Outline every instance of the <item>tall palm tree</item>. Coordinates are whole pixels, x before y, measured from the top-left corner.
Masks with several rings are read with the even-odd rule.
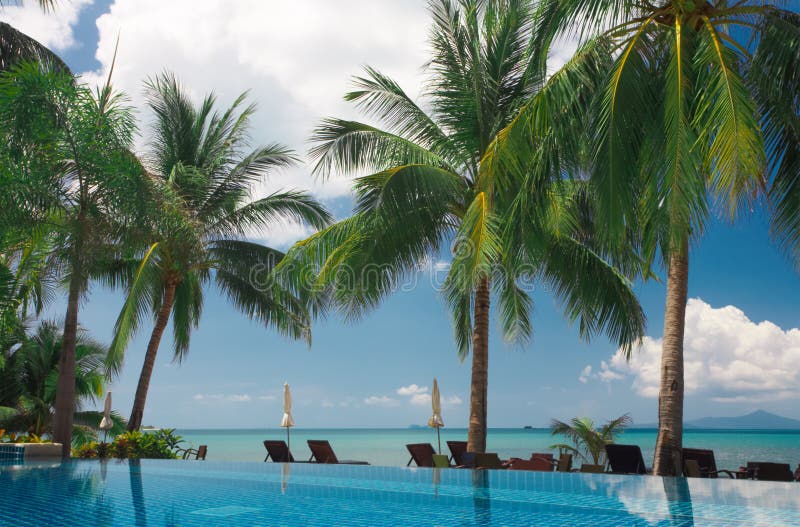
[[[530,200],[516,200],[519,182],[481,162],[497,134],[509,124],[527,99],[540,89],[544,80],[543,55],[532,43],[531,2],[523,0],[465,0],[456,4],[446,0],[433,0],[429,7],[434,22],[430,40],[432,51],[424,104],[415,103],[396,82],[372,68],[355,80],[356,89],[344,97],[385,128],[339,119],[325,119],[313,135],[316,173],[326,178],[331,172],[351,174],[371,172],[355,181],[356,214],[296,245],[281,265],[294,288],[313,286],[349,316],[358,316],[381,300],[425,258],[436,258],[448,241],[453,241],[453,259],[444,288],[454,322],[456,343],[462,360],[472,352],[468,449],[482,453],[486,446],[490,299],[493,291],[497,296],[504,336],[524,341],[530,334],[531,297],[518,281],[522,278],[537,278],[552,286],[570,320],[580,320],[581,334],[587,337],[603,330],[624,347],[642,334],[645,319],[625,277],[579,236],[581,196],[588,196],[573,184],[530,187]],[[310,271],[317,275],[312,285],[301,283]]]
[[[598,221],[606,227],[603,236],[619,244],[627,227],[639,225],[641,248],[648,261],[654,261],[658,253],[668,274],[659,399],[659,429],[653,470],[660,475],[680,475],[684,391],[683,346],[690,246],[700,236],[713,207],[708,191],[733,217],[759,190],[768,159],[777,161],[778,149],[765,149],[764,130],[779,129],[779,106],[761,96],[755,88],[753,48],[745,41],[749,36],[760,54],[791,56],[798,34],[797,17],[778,8],[776,2],[749,0],[656,0],[543,0],[537,18],[537,41],[544,44],[563,33],[578,33],[584,37],[584,47],[567,68],[583,68],[597,96],[584,109],[581,128],[593,131],[589,135],[577,133],[571,126],[553,125],[553,135],[569,145],[575,136],[587,138],[592,187],[600,205],[597,210]],[[543,100],[532,100],[511,129],[504,131],[503,138],[529,135],[541,125],[533,116],[540,115]],[[518,166],[529,152],[516,148],[504,148]],[[597,57],[596,49],[608,50],[613,61],[606,67]],[[552,112],[560,106],[557,96],[548,101]],[[786,103],[794,94],[784,91],[779,100]],[[777,30],[778,38],[762,38]]]
[[[800,92],[800,33],[793,28],[800,26],[800,13],[782,13],[760,34],[760,44],[755,53],[750,79],[757,93],[762,112],[769,117],[764,126],[765,142],[772,153],[768,174],[771,179],[768,194],[771,205],[773,232],[795,262],[800,261],[800,102],[797,97],[786,96]],[[790,45],[781,45],[788,41]]]
[[[290,166],[295,160],[287,149],[277,143],[247,151],[249,122],[256,108],[252,105],[245,106],[244,94],[221,114],[214,111],[215,97],[209,94],[197,108],[171,74],[163,74],[147,83],[148,104],[155,116],[153,136],[145,162],[164,191],[165,203],[153,219],[150,232],[143,233],[153,241],[129,279],[129,295],[117,322],[111,354],[120,355],[148,309],[155,315],[155,323],[149,340],[128,426],[129,431],[141,428],[148,389],[161,339],[171,316],[173,321],[174,357],[180,361],[188,354],[191,330],[199,324],[204,290],[213,278],[220,291],[246,315],[293,338],[310,339],[309,313],[302,301],[276,285],[259,284],[254,271],[266,276],[284,255],[278,250],[245,239],[260,229],[274,228],[287,218],[321,229],[332,219],[326,210],[306,193],[293,191],[277,192],[261,199],[250,200],[251,192],[272,170]]]
[[[87,290],[90,275],[116,245],[125,229],[140,212],[150,191],[138,161],[130,152],[135,127],[131,112],[120,95],[114,92],[108,83],[96,92],[77,84],[72,76],[61,72],[51,72],[28,62],[0,75],[0,125],[2,157],[26,187],[35,189],[40,208],[45,209],[55,231],[52,255],[57,259],[68,293],[55,406],[54,440],[63,444],[63,455],[69,457],[74,414],[76,344],[80,303]]]
[[[20,346],[8,354],[5,366],[0,369],[1,384],[0,393],[0,405],[13,408],[14,414],[2,420],[2,427],[10,430],[25,431],[39,436],[52,430],[58,368],[63,346],[63,336],[57,324],[51,320],[40,323],[34,332],[23,340]],[[82,428],[86,428],[88,423],[93,423],[95,430],[100,418],[99,412],[81,411],[82,406],[101,397],[109,380],[108,359],[108,348],[90,337],[84,330],[79,329],[76,340],[75,394],[75,420]],[[116,417],[115,422],[117,430],[124,429],[124,422]]]

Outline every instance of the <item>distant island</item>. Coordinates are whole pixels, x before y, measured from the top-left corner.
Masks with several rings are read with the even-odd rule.
[[[736,417],[705,417],[700,419],[684,422],[684,429],[721,429],[744,430],[748,429],[777,430],[800,430],[800,420],[793,419],[781,416],[762,410],[757,411],[744,415]],[[647,424],[635,425],[630,428],[657,428],[657,423]]]

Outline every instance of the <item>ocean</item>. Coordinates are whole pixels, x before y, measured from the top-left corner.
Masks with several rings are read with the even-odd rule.
[[[405,444],[428,442],[437,448],[437,435],[435,430],[426,428],[409,429],[313,429],[296,428],[291,430],[290,447],[296,459],[307,460],[310,455],[306,439],[327,439],[340,459],[364,460],[374,465],[393,466],[405,466],[409,459]],[[718,469],[735,469],[749,461],[765,461],[790,463],[793,469],[800,463],[800,431],[726,430],[691,429],[684,432],[684,447],[714,449]],[[208,459],[231,461],[263,461],[266,453],[262,443],[265,439],[286,439],[286,429],[243,429],[233,430],[219,429],[189,430],[176,430],[189,445],[196,447],[202,444],[208,445]],[[515,457],[528,458],[532,452],[548,452],[548,446],[563,441],[544,429],[490,429],[487,438],[487,451],[498,453],[501,458]],[[656,433],[656,429],[631,429],[618,436],[616,443],[640,445],[648,465],[652,462]],[[467,429],[445,428],[441,430],[442,453],[448,453],[445,440],[466,440]]]

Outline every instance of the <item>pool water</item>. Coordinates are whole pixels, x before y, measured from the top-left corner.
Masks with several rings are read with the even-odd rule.
[[[312,527],[520,526],[744,526],[765,527],[800,526],[800,484],[745,481],[523,472],[300,464],[197,462],[143,460],[139,462],[111,461],[84,461],[0,466],[0,526],[183,526],[261,526]]]

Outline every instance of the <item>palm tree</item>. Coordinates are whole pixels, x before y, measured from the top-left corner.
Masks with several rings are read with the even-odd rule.
[[[7,23],[0,21],[0,71],[7,70],[17,63],[29,61],[39,62],[68,73],[69,70],[64,62],[53,52],[34,39],[16,29]],[[38,0],[38,4],[43,11],[49,11],[55,7],[55,0]],[[7,2],[3,0],[0,4],[0,13]]]
[[[19,347],[7,353],[5,364],[0,370],[1,385],[0,394],[0,405],[13,410],[2,422],[2,428],[28,432],[39,436],[52,431],[52,427],[59,362],[63,346],[63,335],[54,321],[43,321],[36,329],[34,333],[24,338]],[[83,405],[102,396],[106,383],[110,380],[108,366],[108,348],[89,337],[85,330],[79,329],[76,340],[75,397],[75,420],[82,433],[74,434],[74,438],[93,434],[92,429],[96,430],[101,417],[100,412],[80,411]],[[124,421],[115,416],[115,429],[117,433],[124,430]]]
[[[130,152],[135,125],[130,110],[108,84],[94,93],[88,87],[77,85],[72,76],[61,72],[49,72],[32,63],[18,66],[0,76],[0,129],[2,133],[2,158],[9,163],[5,168],[15,171],[19,180],[37,196],[37,203],[46,213],[55,231],[52,256],[57,261],[68,290],[68,295],[55,405],[54,440],[63,444],[63,455],[69,457],[75,401],[75,369],[79,306],[87,290],[89,277],[116,247],[127,224],[135,223],[150,191],[138,161]]]
[[[758,192],[766,168],[779,161],[780,149],[765,149],[764,132],[771,139],[770,129],[785,130],[778,122],[783,106],[762,96],[755,86],[753,49],[734,35],[749,33],[760,55],[794,57],[800,25],[796,16],[767,1],[695,0],[543,0],[537,19],[537,41],[545,45],[559,34],[575,32],[589,38],[568,68],[583,68],[590,87],[584,91],[598,94],[581,115],[581,129],[593,131],[587,136],[569,126],[553,125],[552,134],[570,146],[576,137],[587,138],[591,183],[600,205],[597,210],[598,222],[606,227],[603,236],[618,243],[629,225],[640,226],[642,252],[650,262],[659,254],[668,274],[659,399],[659,428],[653,472],[662,475],[680,475],[681,461],[684,381],[683,368],[683,345],[690,245],[699,238],[712,209],[708,191],[733,216]],[[516,130],[505,130],[503,136],[528,136],[542,124],[533,117],[541,116],[544,100],[532,100],[515,123]],[[525,160],[529,152],[516,148],[504,149],[517,166]],[[607,68],[597,57],[597,49],[608,50],[612,61]],[[794,92],[781,92],[778,103],[789,104]],[[548,100],[552,113],[559,108],[558,96]]]
[[[180,361],[188,354],[191,330],[198,326],[203,304],[203,292],[212,278],[221,292],[246,315],[293,338],[310,339],[309,313],[302,301],[273,284],[266,287],[253,278],[254,270],[266,276],[284,255],[278,250],[245,239],[257,230],[273,227],[288,218],[320,229],[330,222],[330,214],[306,193],[293,191],[277,192],[256,200],[250,200],[252,187],[263,180],[271,170],[290,166],[295,160],[286,148],[275,144],[247,151],[249,121],[256,108],[252,105],[244,107],[245,95],[240,96],[223,114],[214,111],[215,97],[209,94],[196,109],[174,77],[168,73],[147,82],[148,103],[155,116],[153,139],[145,161],[164,191],[165,203],[152,221],[151,244],[129,279],[129,295],[117,322],[112,354],[119,357],[146,311],[151,310],[155,318],[128,425],[128,430],[138,430],[141,425],[150,381],[160,342],[170,317],[173,321],[174,357]]]
[[[497,296],[504,336],[523,341],[531,334],[529,292],[520,285],[519,278],[538,278],[551,286],[570,320],[580,320],[581,335],[587,337],[604,330],[622,346],[629,346],[644,330],[644,317],[626,278],[591,249],[590,238],[580,236],[579,210],[587,194],[572,184],[530,187],[530,199],[516,200],[519,182],[481,162],[497,134],[510,123],[525,101],[543,85],[542,51],[532,45],[531,2],[520,0],[466,0],[455,5],[448,0],[430,2],[433,25],[430,41],[433,50],[423,105],[413,101],[396,82],[372,68],[355,80],[356,90],[344,96],[369,117],[382,123],[385,128],[339,119],[325,119],[313,135],[315,172],[324,178],[333,172],[349,174],[372,173],[355,181],[356,214],[296,245],[281,265],[296,290],[310,286],[352,318],[375,306],[426,258],[436,258],[448,241],[453,241],[453,260],[443,289],[453,317],[457,347],[462,360],[472,351],[468,450],[483,453],[486,443],[490,298],[493,291]],[[316,276],[312,284],[302,283],[311,272]]]
[[[771,205],[773,232],[794,261],[800,261],[800,110],[796,96],[787,98],[787,94],[796,94],[800,89],[800,33],[792,29],[800,26],[800,13],[783,13],[761,32],[760,45],[756,51],[750,76],[763,111],[769,118],[764,128],[765,142],[773,153],[770,159],[769,174],[772,180],[768,190],[768,195]],[[792,45],[783,45],[788,39]]]
[[[623,431],[631,422],[630,416],[626,414],[615,419],[609,421],[599,428],[596,427],[594,421],[587,417],[575,417],[568,423],[553,419],[551,423],[551,434],[565,436],[573,445],[561,443],[550,446],[549,448],[572,452],[586,461],[596,465],[602,464],[606,445],[613,443],[615,436]]]

